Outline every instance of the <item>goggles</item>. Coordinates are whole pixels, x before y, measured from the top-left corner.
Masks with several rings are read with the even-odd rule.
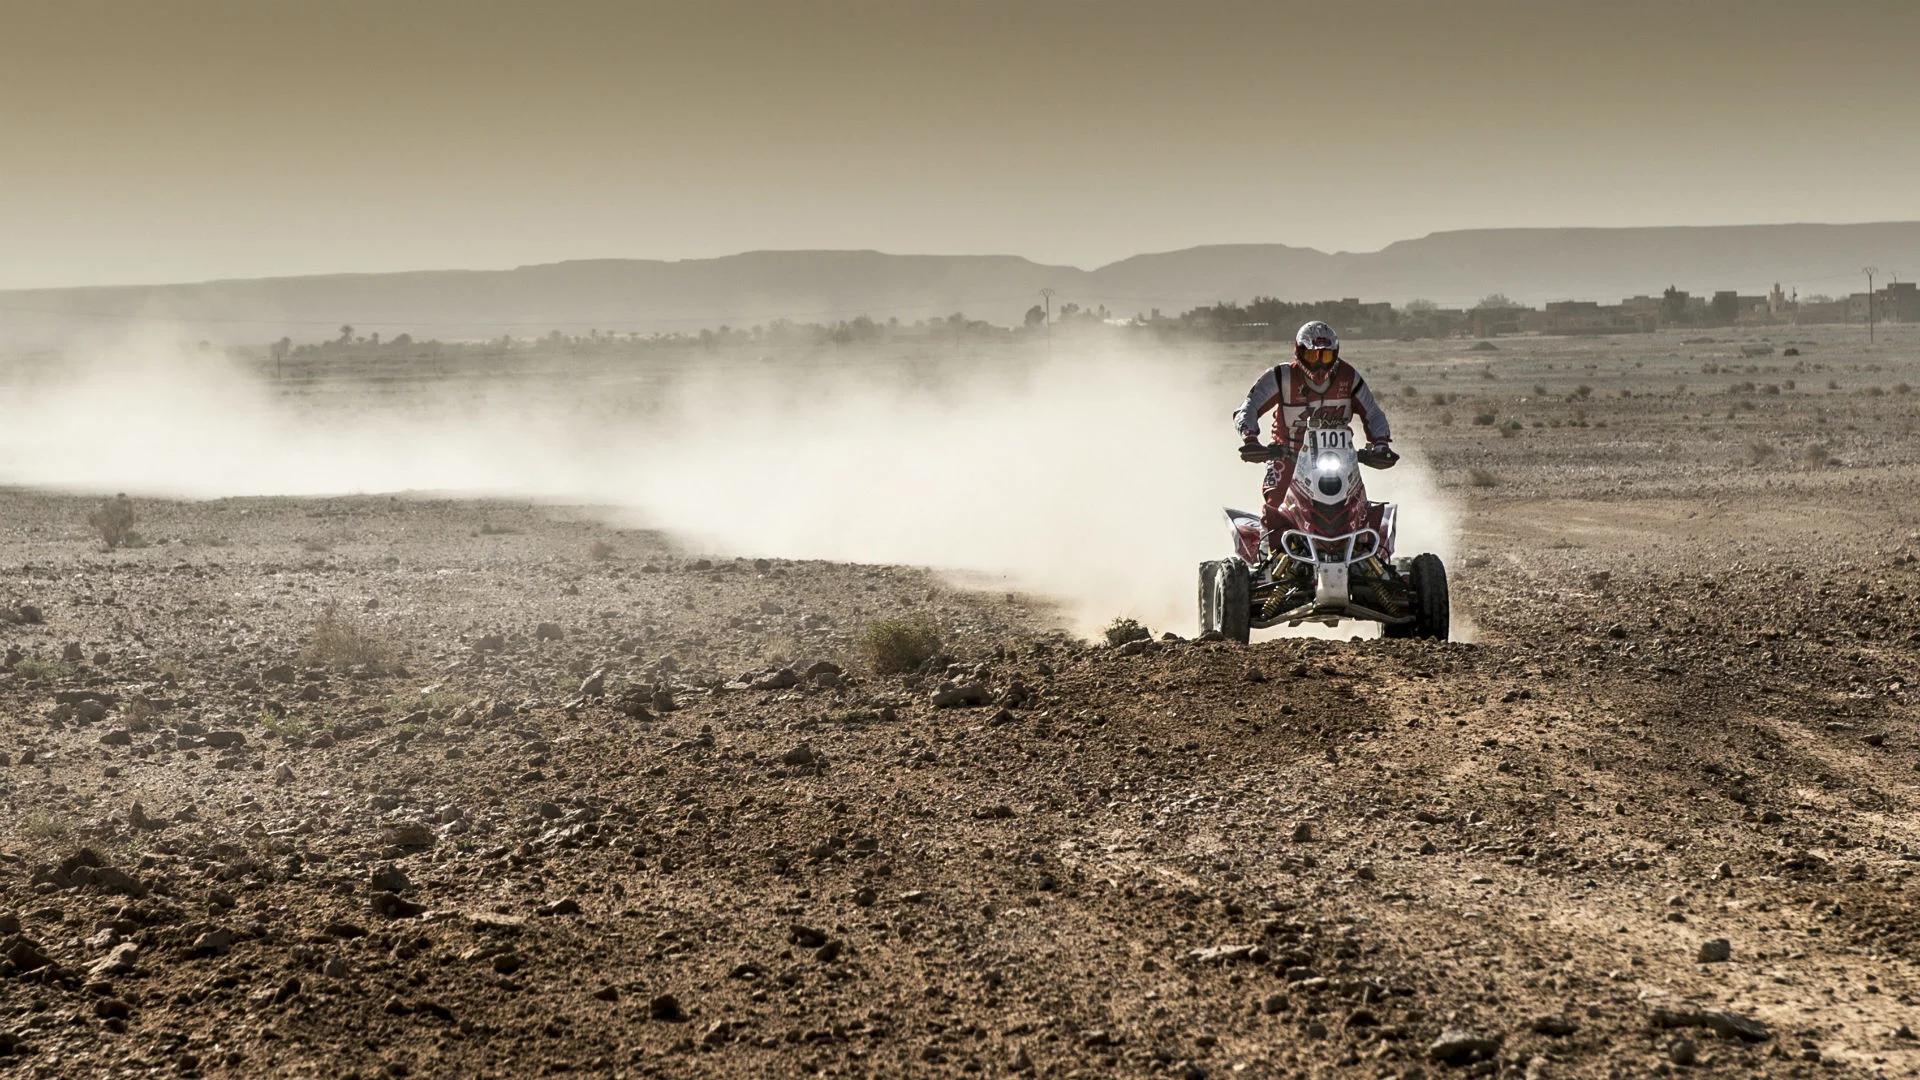
[[[1301,354],[1301,360],[1307,367],[1314,368],[1330,367],[1337,358],[1337,350],[1330,348],[1323,349],[1312,348],[1303,350]]]

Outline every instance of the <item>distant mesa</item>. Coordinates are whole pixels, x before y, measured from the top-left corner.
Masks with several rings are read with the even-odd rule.
[[[1920,277],[1920,222],[1692,227],[1511,229],[1439,232],[1366,253],[1332,253],[1278,244],[1215,245],[1134,256],[1093,270],[1042,264],[1017,256],[894,255],[875,251],[756,251],[718,258],[675,261],[596,259],[495,270],[348,274],[123,287],[64,288],[0,292],[0,345],[49,345],[117,323],[183,323],[194,337],[220,342],[322,339],[343,323],[446,339],[538,336],[551,330],[661,333],[709,327],[895,317],[907,322],[959,312],[1004,325],[1019,325],[1043,287],[1055,290],[1056,301],[1123,314],[1165,312],[1264,296],[1300,301],[1346,296],[1401,303],[1423,298],[1442,308],[1471,308],[1479,297],[1499,293],[1530,306],[1575,296],[1611,304],[1677,284],[1682,289],[1760,294],[1777,282],[1809,292],[1849,294],[1862,266],[1909,267]]]

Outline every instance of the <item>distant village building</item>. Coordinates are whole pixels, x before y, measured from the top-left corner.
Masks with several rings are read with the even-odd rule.
[[[1892,282],[1878,292],[1876,316],[1891,321],[1907,323],[1920,323],[1920,286],[1913,282]]]

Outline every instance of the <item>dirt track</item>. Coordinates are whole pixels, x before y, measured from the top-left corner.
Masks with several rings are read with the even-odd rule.
[[[1394,418],[1455,485],[1466,530],[1452,575],[1474,644],[1273,640],[1242,647],[1169,641],[1129,654],[1058,635],[1042,602],[953,590],[919,570],[701,556],[653,535],[607,531],[585,510],[384,497],[136,504],[150,547],[105,554],[82,524],[94,499],[0,491],[0,608],[38,607],[42,621],[0,627],[25,660],[0,677],[0,1044],[24,1075],[925,1075],[1815,1075],[1920,1075],[1914,870],[1920,866],[1920,451],[1913,439],[1911,342],[1863,355],[1830,330],[1775,334],[1814,342],[1799,361],[1672,339],[1506,342],[1487,355],[1435,343],[1368,345]],[[945,631],[951,667],[914,676],[873,675],[852,646],[864,624],[900,611],[930,613]],[[341,622],[391,646],[384,667],[303,660],[326,602]],[[987,705],[935,708],[940,682],[982,683]],[[1503,439],[1479,412],[1527,423]]]

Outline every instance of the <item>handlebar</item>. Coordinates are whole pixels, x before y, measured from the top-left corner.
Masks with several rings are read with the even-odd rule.
[[[1296,455],[1296,450],[1283,444],[1263,445],[1256,442],[1243,444],[1240,454],[1242,460],[1255,463],[1292,460]],[[1367,447],[1355,451],[1356,460],[1363,466],[1376,469],[1390,469],[1399,459],[1399,455],[1387,447]]]
[[[1243,461],[1256,463],[1291,460],[1295,455],[1293,449],[1283,444],[1264,445],[1256,442],[1242,444],[1239,455]]]

